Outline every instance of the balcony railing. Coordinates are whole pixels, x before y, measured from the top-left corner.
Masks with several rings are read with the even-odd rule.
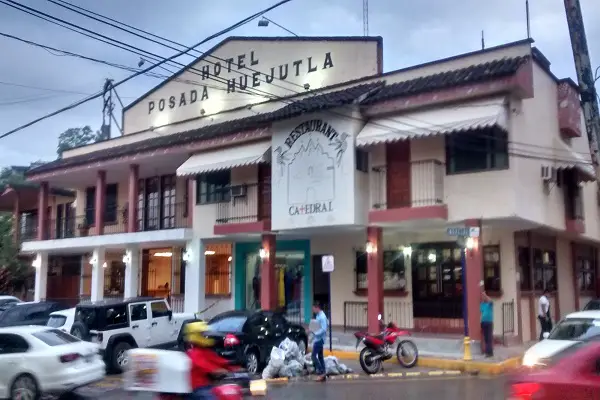
[[[188,203],[173,203],[139,208],[137,213],[136,232],[151,231],[189,227],[192,219],[188,212]],[[90,210],[87,216],[75,216],[48,220],[47,236],[44,240],[62,239],[93,236],[97,236],[99,232],[94,224],[89,222],[95,210]],[[106,210],[103,235],[122,233],[128,233],[128,208],[118,208],[114,210]],[[37,220],[35,224],[26,221],[22,224],[21,237],[23,241],[38,239],[37,232]]]
[[[271,188],[270,183],[265,183],[261,185],[257,183],[231,186],[232,193],[230,201],[217,203],[216,220],[216,224],[224,224],[254,222],[270,219],[271,215]],[[241,194],[236,197],[236,193]]]
[[[406,178],[407,184],[402,184],[397,173],[388,180],[388,168],[385,166],[373,167],[370,176],[372,209],[381,209],[430,206],[443,204],[444,195],[443,191],[444,187],[444,164],[437,160],[425,160],[406,163],[405,171],[409,171],[410,176]],[[395,190],[387,185],[392,179],[399,182],[400,190]]]

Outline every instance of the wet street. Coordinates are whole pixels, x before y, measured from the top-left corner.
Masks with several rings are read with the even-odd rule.
[[[506,397],[504,393],[504,379],[500,377],[494,378],[462,376],[456,377],[428,377],[393,379],[364,378],[353,380],[333,380],[326,383],[306,382],[299,382],[282,385],[270,385],[266,399],[273,400],[331,399],[336,400],[362,400],[367,399],[390,400],[400,398],[410,400],[421,400],[425,398],[452,400],[504,400]],[[151,400],[155,397],[149,394],[137,394],[133,395],[119,390],[107,393],[97,399],[108,400],[124,399]]]

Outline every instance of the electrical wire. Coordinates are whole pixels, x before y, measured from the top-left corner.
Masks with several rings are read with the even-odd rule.
[[[242,26],[266,13],[292,1],[293,0],[282,0],[269,7],[244,19],[243,19],[216,33],[209,36],[198,43],[175,54],[161,61],[131,75],[113,84],[112,87],[115,88],[127,82],[136,77],[152,70],[175,58],[187,53],[191,50],[211,40],[226,34],[239,27]],[[52,112],[11,130],[0,135],[0,139],[4,138],[46,119],[72,109],[78,106],[94,99],[102,96],[104,92],[100,91],[94,95],[85,98],[68,106]]]

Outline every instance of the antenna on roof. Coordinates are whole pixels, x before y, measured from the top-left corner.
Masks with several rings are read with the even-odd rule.
[[[485,48],[485,43],[484,32],[482,29],[481,34],[481,49],[484,50]]]
[[[526,16],[527,34],[527,38],[530,39],[531,37],[530,15],[529,1],[530,0],[526,0],[525,2],[526,12]]]

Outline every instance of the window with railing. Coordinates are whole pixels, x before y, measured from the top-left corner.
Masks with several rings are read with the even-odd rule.
[[[229,169],[224,171],[216,171],[198,175],[196,179],[196,185],[197,195],[196,197],[198,205],[208,204],[222,202],[229,202],[231,198],[231,173]]]

